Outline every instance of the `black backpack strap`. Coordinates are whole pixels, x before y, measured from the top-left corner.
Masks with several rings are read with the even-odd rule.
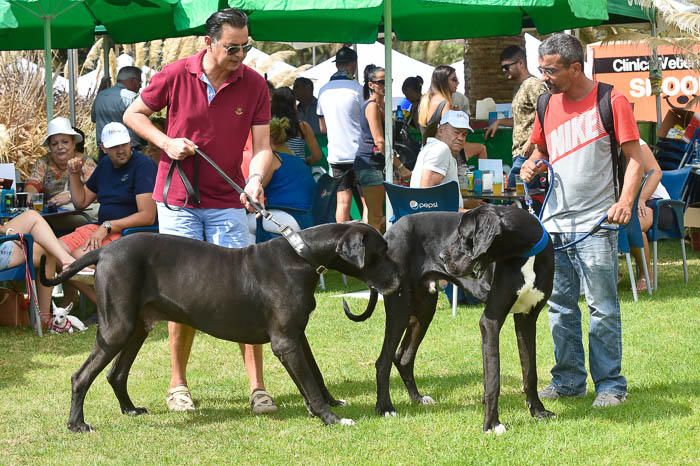
[[[551,93],[545,92],[538,96],[536,111],[538,120],[542,129],[544,129],[544,119],[546,111],[549,101],[551,97]]]
[[[610,138],[612,167],[613,171],[613,179],[616,199],[620,199],[619,198],[624,177],[625,164],[616,138],[611,97],[613,86],[606,83],[599,82],[597,90],[597,105],[604,129]]]

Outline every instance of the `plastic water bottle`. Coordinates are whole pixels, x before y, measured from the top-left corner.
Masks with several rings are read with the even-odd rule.
[[[403,122],[404,120],[404,115],[400,105],[396,107],[395,114],[395,118],[397,122]]]
[[[477,169],[474,172],[473,176],[474,180],[474,190],[475,194],[480,195],[482,194],[483,190],[483,173],[481,170]]]

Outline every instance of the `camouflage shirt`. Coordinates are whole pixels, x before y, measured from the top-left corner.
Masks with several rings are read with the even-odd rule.
[[[543,82],[532,76],[522,82],[515,94],[512,104],[513,125],[512,148],[512,156],[526,156],[526,150],[529,145],[529,140],[536,115],[536,108],[538,96],[546,91]]]

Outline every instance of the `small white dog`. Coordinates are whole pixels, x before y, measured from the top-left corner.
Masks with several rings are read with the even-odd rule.
[[[77,317],[70,315],[70,312],[73,307],[73,303],[71,303],[65,308],[57,307],[52,300],[52,312],[53,316],[49,328],[50,332],[58,334],[63,333],[72,333],[76,330],[79,331],[83,331],[87,329],[87,326]]]

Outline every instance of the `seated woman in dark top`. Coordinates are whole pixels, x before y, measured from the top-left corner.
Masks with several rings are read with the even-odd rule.
[[[311,210],[315,188],[315,183],[310,169],[301,158],[294,155],[287,144],[287,131],[291,124],[289,119],[273,117],[270,122],[270,137],[271,147],[276,157],[273,166],[274,171],[263,179],[266,199],[265,203],[277,222],[287,225],[295,231],[314,225]],[[248,223],[250,235],[255,235],[257,226],[256,215],[248,214]],[[265,231],[278,234],[277,226],[266,220],[262,220],[262,226]],[[288,212],[275,208],[288,208]]]

